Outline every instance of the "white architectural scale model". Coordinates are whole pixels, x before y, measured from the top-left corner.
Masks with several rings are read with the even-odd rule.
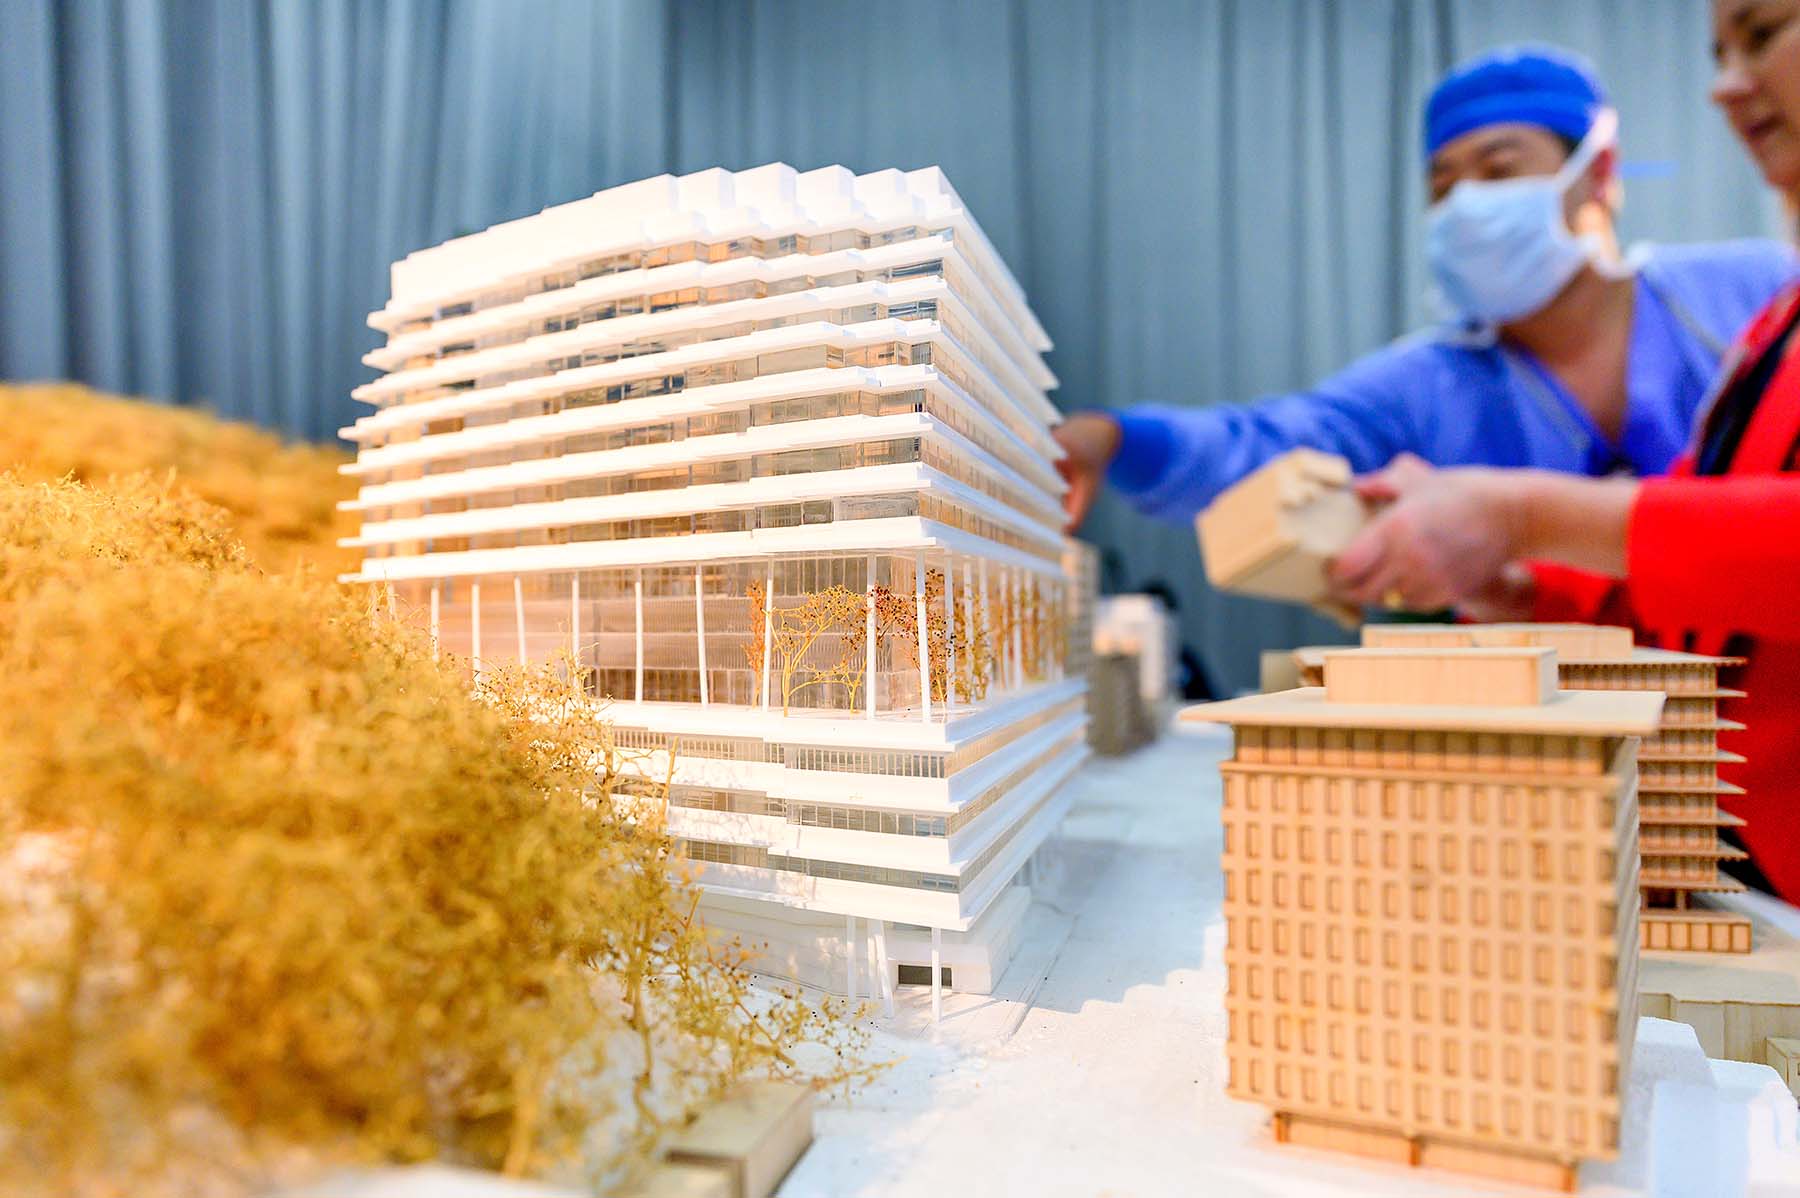
[[[392,300],[369,319],[389,340],[365,360],[387,374],[355,392],[375,409],[342,433],[356,444],[363,567],[351,579],[389,584],[446,649],[473,663],[548,661],[570,652],[624,745],[674,753],[669,826],[705,887],[704,917],[766,948],[768,972],[887,998],[903,982],[984,992],[1000,974],[1030,895],[1018,879],[1065,808],[1058,788],[1085,758],[1085,603],[1077,550],[1062,539],[1046,337],[1014,280],[938,169],[856,175],[838,166],[801,173],[780,165],[643,180],[411,254],[392,268]]]

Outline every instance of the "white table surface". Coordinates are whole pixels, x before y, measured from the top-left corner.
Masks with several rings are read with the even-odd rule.
[[[1035,907],[1028,941],[992,996],[948,995],[944,1022],[932,1027],[925,990],[908,988],[895,1018],[873,1020],[877,1054],[901,1059],[883,1078],[847,1102],[833,1101],[817,1118],[817,1141],[780,1188],[782,1198],[1219,1195],[1225,1198],[1405,1198],[1539,1193],[1531,1189],[1274,1145],[1263,1109],[1225,1098],[1218,762],[1229,744],[1222,729],[1172,734],[1127,759],[1093,762],[1070,783],[1078,790],[1038,891],[1050,906]],[[1639,1191],[1605,1182],[1605,1168],[1586,1168],[1582,1194],[1621,1198]]]

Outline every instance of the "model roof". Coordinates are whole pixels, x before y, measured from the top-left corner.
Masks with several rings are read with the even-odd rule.
[[[723,241],[743,236],[770,237],[852,227],[892,228],[914,223],[952,226],[975,246],[976,258],[1001,282],[1002,302],[1041,352],[1051,344],[1026,304],[1023,291],[941,170],[934,166],[908,171],[890,169],[859,175],[838,164],[801,172],[781,162],[741,171],[714,168],[679,176],[665,174],[618,186],[413,253],[391,267],[391,302],[370,319],[379,329],[515,277],[590,257],[686,241]]]
[[[1545,704],[1502,707],[1461,706],[1445,704],[1329,703],[1324,687],[1311,687],[1187,707],[1180,714],[1184,721],[1251,726],[1359,728],[1512,733],[1553,735],[1642,736],[1657,732],[1664,698],[1660,692],[1562,691]]]
[[[1727,666],[1743,665],[1742,657],[1719,657],[1651,647],[1634,647],[1628,657],[1592,657],[1558,653],[1559,664],[1572,665],[1602,665],[1648,667],[1664,665],[1686,665],[1709,664]],[[1325,653],[1353,647],[1340,645],[1310,645],[1295,648],[1292,652],[1295,660],[1303,666],[1317,667],[1323,664]]]
[[[1709,656],[1664,649],[1633,646],[1631,629],[1622,626],[1569,623],[1500,622],[1487,624],[1423,623],[1369,624],[1361,630],[1364,647],[1405,647],[1411,640],[1459,636],[1471,647],[1542,645],[1556,648],[1561,664],[1615,664],[1645,666],[1668,664],[1742,665],[1743,658]]]

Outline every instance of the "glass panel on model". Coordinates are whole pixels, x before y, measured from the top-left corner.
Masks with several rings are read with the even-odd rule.
[[[554,396],[515,403],[490,403],[487,395],[506,384],[636,358],[625,350],[637,347],[647,354],[671,348],[671,339],[716,340],[697,335],[703,331],[671,331],[665,337],[622,345],[597,345],[579,353],[555,354],[546,360],[480,371],[462,380],[430,381],[399,393],[380,425],[357,433],[366,451],[463,430],[592,405],[649,398],[795,371],[888,365],[931,365],[1028,445],[1043,432],[1034,420],[1021,416],[1003,381],[1010,376],[1013,386],[1035,391],[1012,362],[988,343],[988,338],[951,309],[917,304],[903,318],[937,317],[939,326],[912,342],[897,340],[847,347],[799,347],[770,353],[724,354],[724,362],[692,363],[674,371],[645,364],[643,377],[582,389],[576,380]],[[444,406],[407,418],[407,406],[460,395],[460,416],[431,417]],[[725,336],[744,336],[756,330],[750,321],[710,329]],[[810,315],[863,315],[859,308]],[[798,322],[779,317],[770,327]]]
[[[421,541],[396,541],[365,547],[366,557],[414,557],[425,554],[594,541],[627,540],[794,527],[838,521],[919,516],[954,527],[1051,563],[1058,558],[1042,541],[1030,540],[962,505],[927,495],[900,495],[820,500],[672,516],[576,525],[563,529],[527,529],[465,537],[438,537]]]
[[[447,652],[488,662],[560,662],[573,655],[586,691],[612,699],[767,707],[770,711],[917,712],[921,704],[919,581],[913,555],[860,554],[670,566],[396,583],[396,598],[417,621],[432,619],[440,645]],[[924,581],[924,623],[932,715],[942,719],[947,699],[961,705],[1062,675],[1067,653],[1066,594],[1057,581],[960,560],[948,581],[941,561],[929,560]],[[872,749],[838,760],[836,748],[788,746],[787,763],[795,768],[944,777],[944,754],[916,767],[904,753],[885,761]],[[692,756],[697,750],[684,740],[677,751]]]
[[[764,761],[789,768],[941,779],[973,766],[1046,725],[1081,712],[1084,702],[1076,698],[1053,706],[965,744],[949,754],[892,750],[826,750],[819,747],[773,743],[753,738],[699,737],[614,726],[613,739],[620,748],[665,751],[672,748],[682,760]],[[989,786],[951,817],[947,830],[952,833],[972,821],[998,797],[998,792],[1015,784],[1022,775],[1040,767],[1082,739],[1079,733],[1056,741],[1011,776]],[[652,781],[645,793],[660,793],[659,784]]]
[[[876,271],[845,271],[826,276],[803,276],[771,282],[749,281],[716,286],[692,287],[599,300],[483,334],[473,340],[444,343],[434,351],[407,356],[402,369],[411,370],[546,334],[566,332],[618,317],[636,316],[739,301],[765,299],[799,291],[828,291],[872,282],[887,283],[909,278],[942,276],[945,264],[934,260],[912,266]],[[922,300],[892,304],[868,302],[816,308],[753,320],[737,320],[699,328],[687,327],[640,338],[599,349],[588,365],[665,352],[691,345],[811,322],[851,325],[882,319],[937,319],[936,301]],[[425,391],[407,391],[399,402],[408,403],[430,397]]]
[[[694,497],[709,510],[609,521],[557,522],[558,509],[533,510],[528,504],[552,504],[563,500],[658,492],[768,478],[918,462],[1001,503],[1027,528],[1049,523],[1031,497],[937,445],[914,438],[792,450],[734,460],[707,462],[478,495],[385,510],[388,519],[405,519],[452,514],[438,509],[443,504],[458,510],[517,508],[518,527],[467,535],[419,536],[426,529],[409,527],[405,539],[381,540],[364,547],[365,557],[378,558],[539,545],[747,531],[841,521],[921,516],[1051,561],[1061,553],[1053,539],[1027,536],[959,502],[919,491],[898,495],[851,495],[838,499],[733,507],[720,498]],[[381,532],[372,509],[364,535]]]
[[[695,327],[694,316],[684,317],[681,325],[609,344],[600,338],[613,301],[543,318],[538,323],[445,346],[436,357],[426,352],[409,356],[394,374],[425,369],[447,358],[462,358],[478,350],[525,340],[528,336],[588,328],[590,332],[556,353],[544,359],[500,368],[471,363],[466,378],[446,378],[441,370],[428,380],[403,379],[397,391],[389,384],[375,400],[377,406],[394,409],[401,423],[423,422],[406,420],[406,408],[432,400],[583,367],[592,367],[802,324],[821,323],[847,328],[878,320],[937,321],[940,333],[997,378],[1018,375],[1020,361],[1032,358],[1029,350],[1018,348],[1024,359],[1008,356],[981,329],[1009,329],[1009,322],[976,299],[956,261],[934,261],[878,272],[860,273],[817,291],[817,301],[828,305],[753,319],[737,319]],[[893,303],[866,301],[831,306],[834,290],[858,300],[869,285],[921,277],[936,277],[947,295],[939,299],[919,299]],[[723,288],[696,288],[643,298],[643,303],[665,299],[658,312],[780,293],[780,286],[746,283]],[[630,312],[613,311],[611,315],[637,315],[635,299]]]
[[[1030,810],[964,867],[959,875],[891,868],[770,853],[767,847],[679,837],[676,842],[676,854],[693,861],[796,873],[819,878],[958,893],[978,878],[1057,795],[1055,788],[1035,801]]]

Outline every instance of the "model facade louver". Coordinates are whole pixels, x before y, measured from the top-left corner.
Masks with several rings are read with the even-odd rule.
[[[342,433],[358,445],[361,580],[382,585],[471,666],[571,660],[625,745],[654,751],[642,789],[657,791],[671,759],[670,827],[706,888],[708,919],[770,945],[770,971],[855,990],[859,974],[888,985],[902,966],[954,971],[958,988],[983,989],[997,972],[1027,899],[1013,880],[1063,812],[1061,784],[1084,758],[1084,679],[1070,648],[1089,601],[1062,527],[1046,337],[1011,275],[941,173],[769,167],[646,179],[410,255],[392,269],[393,299],[369,319],[389,340],[366,359],[385,374],[355,392],[375,409]]]

